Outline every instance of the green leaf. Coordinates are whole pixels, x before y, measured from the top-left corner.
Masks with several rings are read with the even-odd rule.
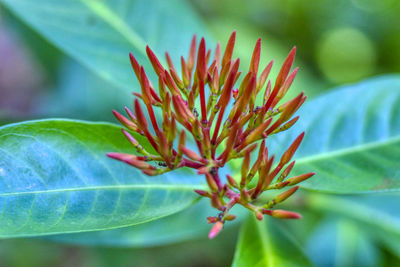
[[[328,216],[315,230],[311,235],[307,243],[307,251],[310,258],[315,265],[316,266],[337,267],[344,266],[380,266],[380,255],[377,247],[374,246],[370,239],[354,222],[341,218],[336,218],[332,216]]]
[[[70,234],[55,235],[46,237],[46,239],[58,242],[73,244],[92,246],[132,247],[143,247],[158,246],[207,237],[209,231],[211,226],[207,224],[206,217],[217,215],[218,211],[211,207],[208,199],[203,198],[190,207],[182,211],[164,218],[146,223],[133,226],[109,230]],[[227,223],[226,227],[232,227],[237,225],[248,214],[248,210],[238,207],[234,207],[231,213],[236,215],[237,219],[232,222]]]
[[[397,207],[400,202],[400,193],[381,193],[379,194],[369,195],[343,196],[339,197],[335,196],[318,194],[308,194],[306,199],[307,207],[310,209],[340,216],[357,224],[357,227],[363,229],[365,233],[381,242],[396,254],[400,256],[400,209]]]
[[[46,239],[59,242],[83,245],[96,246],[131,247],[145,247],[159,245],[169,244],[200,237],[206,237],[211,225],[206,223],[206,217],[214,215],[216,212],[210,205],[208,200],[202,199],[191,207],[183,211],[161,219],[146,223],[133,226],[110,230],[71,234],[66,234],[46,237]]]
[[[145,46],[148,42],[158,55],[162,55],[167,49],[177,62],[182,53],[188,51],[191,37],[195,33],[204,35],[203,27],[195,13],[186,1],[176,0],[167,1],[147,0],[78,0],[72,1],[40,0],[36,1],[26,0],[0,0],[9,9],[60,49],[104,79],[119,87],[130,91],[138,85],[130,66],[128,52],[132,52],[141,64],[150,72],[151,66],[145,54]]]
[[[400,147],[400,75],[378,77],[355,84],[335,89],[328,93],[307,102],[299,111],[300,120],[294,127],[285,134],[277,134],[276,137],[271,137],[270,150],[279,155],[286,149],[300,132],[305,131],[306,135],[296,154],[296,164],[294,170],[294,174],[309,172],[317,172],[315,176],[300,185],[306,188],[327,192],[340,193],[374,192],[388,190],[400,190],[400,173],[399,169]]]
[[[271,218],[267,218],[263,221],[257,221],[252,215],[244,224],[240,232],[234,258],[233,266],[235,267],[248,266],[261,267],[270,266],[311,266],[311,264],[303,252],[301,248],[285,229],[282,228],[279,224],[279,220]]]
[[[181,211],[196,201],[197,195],[191,191],[196,188],[202,188],[200,177],[184,170],[155,177],[147,177],[136,169],[118,161],[106,157],[105,152],[114,151],[132,153],[132,146],[122,136],[118,127],[111,124],[61,120],[42,120],[5,126],[0,128],[0,237],[35,236],[40,235],[110,229],[147,222]],[[147,146],[144,138],[137,136],[139,142]]]

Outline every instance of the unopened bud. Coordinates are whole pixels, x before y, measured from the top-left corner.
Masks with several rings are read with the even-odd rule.
[[[274,199],[276,203],[280,203],[287,199],[288,198],[296,192],[299,188],[299,186],[298,186],[291,188],[288,190],[280,194]]]
[[[288,184],[289,186],[298,184],[299,183],[310,178],[314,175],[316,174],[313,172],[309,173],[308,173],[293,177],[290,178],[285,181],[289,183]]]
[[[282,210],[272,210],[262,209],[262,213],[265,214],[269,215],[276,218],[283,219],[301,219],[301,215],[295,212],[293,212]]]
[[[208,236],[210,240],[211,239],[212,239],[220,233],[223,228],[223,223],[221,221],[217,221],[213,226],[210,231]]]

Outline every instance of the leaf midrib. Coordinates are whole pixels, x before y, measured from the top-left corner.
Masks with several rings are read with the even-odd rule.
[[[151,189],[166,189],[173,190],[190,191],[196,189],[203,189],[206,187],[202,184],[194,185],[179,185],[179,186],[167,184],[138,184],[136,185],[122,185],[102,186],[98,186],[80,187],[55,189],[43,190],[28,191],[22,192],[4,193],[0,193],[0,197],[11,196],[27,195],[34,194],[47,194],[54,193],[75,192],[79,191],[104,190],[128,190]]]
[[[94,13],[101,18],[115,30],[118,32],[144,55],[146,54],[142,50],[146,45],[145,41],[132,31],[129,28],[124,21],[123,21],[110,10],[107,6],[103,4],[99,1],[87,0],[80,0],[81,3],[85,5]]]
[[[373,149],[383,145],[388,145],[400,142],[400,136],[395,136],[397,137],[392,137],[385,140],[366,143],[358,145],[348,148],[341,149],[330,151],[323,152],[318,154],[303,157],[296,160],[297,165],[304,164],[306,164],[315,160],[327,159],[328,158],[342,156],[358,152],[365,150]]]
[[[257,226],[257,229],[260,233],[259,237],[260,236],[262,247],[263,245],[262,253],[264,254],[263,261],[266,265],[267,266],[275,266],[274,261],[275,263],[275,261],[273,257],[273,252],[271,248],[271,242],[268,236],[267,227],[265,223],[261,223],[252,218],[255,222]]]

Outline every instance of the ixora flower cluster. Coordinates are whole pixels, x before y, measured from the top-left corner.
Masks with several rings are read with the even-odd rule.
[[[229,213],[232,207],[238,203],[253,212],[258,220],[262,220],[264,215],[287,219],[297,219],[301,217],[298,213],[273,208],[296,192],[298,186],[293,187],[260,205],[257,200],[264,191],[293,186],[315,174],[310,173],[288,178],[295,162],[291,160],[305,133],[300,134],[278,161],[274,161],[274,156],[270,156],[264,140],[270,136],[286,130],[295,124],[299,117],[291,118],[307,98],[302,93],[288,102],[277,105],[287,92],[297,74],[298,68],[290,72],[295,56],[295,47],[290,51],[273,85],[267,80],[274,61],[268,64],[258,77],[261,42],[260,38],[256,43],[249,70],[239,85],[235,85],[241,74],[239,67],[240,59],[232,59],[236,34],[235,30],[231,35],[222,58],[220,44],[217,44],[212,60],[203,37],[197,49],[196,35],[192,38],[188,58],[181,57],[181,76],[179,76],[170,56],[166,52],[167,69],[162,65],[150,48],[146,47],[148,57],[158,77],[158,94],[148,78],[143,67],[139,65],[134,56],[130,54],[131,64],[141,86],[141,94],[133,93],[144,102],[153,130],[150,130],[141,104],[138,99],[134,99],[134,112],[125,107],[127,117],[113,110],[116,118],[128,129],[146,137],[156,153],[151,153],[143,148],[127,130],[121,130],[140,155],[117,153],[107,153],[109,157],[122,161],[142,170],[146,175],[155,176],[178,168],[187,167],[196,169],[198,174],[204,175],[209,188],[208,190],[195,190],[199,195],[210,199],[211,205],[220,211],[217,217],[208,217],[208,222],[213,224],[208,238],[214,238],[222,229],[225,222],[235,219],[234,215]],[[219,169],[225,166],[229,160],[242,158],[241,176],[234,178],[228,175],[225,184],[219,175]],[[192,151],[186,145],[186,134],[192,135],[197,151]],[[156,120],[155,109],[160,109],[163,119],[161,123]],[[251,165],[251,154],[254,150],[258,154]]]

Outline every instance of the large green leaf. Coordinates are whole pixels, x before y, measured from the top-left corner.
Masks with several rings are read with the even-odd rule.
[[[363,232],[354,222],[341,218],[339,219],[329,215],[315,230],[311,235],[307,243],[307,251],[310,258],[316,266],[337,267],[344,266],[380,266],[380,257],[378,249],[371,241],[370,237]]]
[[[0,0],[9,9],[59,48],[106,80],[119,87],[130,90],[137,84],[129,63],[128,52],[132,52],[148,71],[151,67],[145,55],[145,46],[148,42],[158,55],[163,55],[164,51],[168,50],[173,58],[178,61],[180,55],[188,50],[188,46],[193,33],[204,35],[203,28],[196,15],[186,1],[176,0],[167,1],[147,0],[74,0],[70,1],[44,0],[35,1],[27,0]]]
[[[285,229],[280,226],[277,219],[269,218],[264,219],[264,221],[257,221],[252,215],[244,224],[240,232],[233,264],[234,267],[249,266],[260,267],[271,266],[311,266],[311,264],[303,252],[301,248]]]
[[[0,237],[28,236],[110,229],[142,223],[175,213],[191,205],[197,199],[196,194],[191,191],[202,186],[200,177],[185,170],[156,177],[143,176],[140,171],[123,163],[107,158],[104,153],[111,151],[132,152],[131,146],[121,135],[119,128],[111,124],[60,120],[43,120],[0,127]],[[146,146],[144,139],[139,137],[139,141]]]
[[[400,190],[400,76],[392,75],[372,79],[352,85],[342,87],[309,101],[301,108],[299,122],[285,134],[279,134],[269,140],[271,150],[279,155],[285,150],[300,132],[305,131],[306,135],[299,149],[296,153],[296,162],[294,173],[301,173],[313,171],[318,174],[301,185],[304,187],[325,192],[344,193],[372,192],[389,190]]]
[[[46,237],[49,240],[66,243],[93,246],[133,247],[142,247],[157,246],[185,241],[195,239],[206,238],[211,225],[207,223],[206,217],[217,215],[218,211],[211,207],[209,200],[203,198],[192,206],[180,212],[161,219],[138,225],[116,229],[72,234],[55,235]],[[240,207],[234,207],[231,213],[236,215],[237,219],[232,222],[227,223],[226,227],[232,227],[237,225],[248,214],[248,210]]]
[[[341,216],[357,224],[357,227],[363,229],[365,233],[381,242],[395,253],[400,256],[400,208],[399,210],[400,197],[400,193],[379,193],[381,194],[367,195],[345,196],[338,197],[338,196],[315,194],[309,194],[306,199],[307,207],[310,209],[320,211],[337,216]]]

